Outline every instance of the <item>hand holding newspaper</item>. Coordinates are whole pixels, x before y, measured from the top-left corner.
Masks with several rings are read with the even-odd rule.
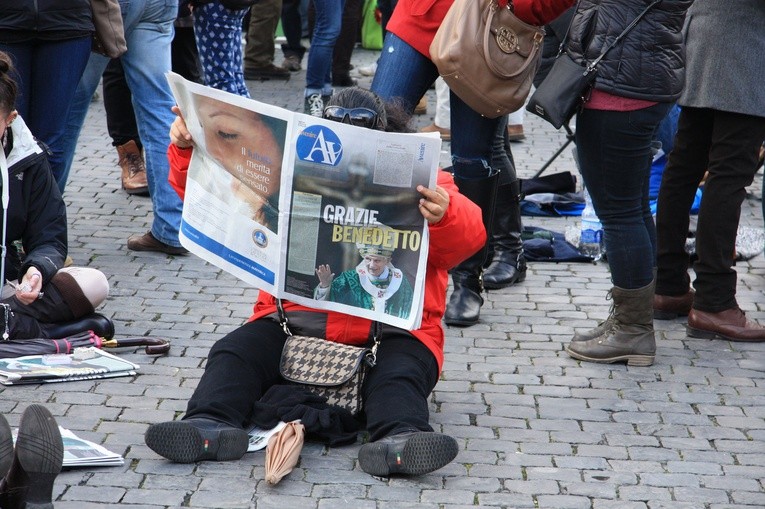
[[[421,196],[416,186],[435,187],[441,141],[437,135],[387,133],[300,114],[186,81],[171,72],[167,76],[195,145],[188,173],[180,235],[181,244],[195,254],[260,289],[302,305],[356,315],[407,329],[418,328],[421,320],[428,249],[428,228],[418,206]]]

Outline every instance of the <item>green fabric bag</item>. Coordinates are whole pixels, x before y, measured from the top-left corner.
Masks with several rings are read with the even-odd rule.
[[[361,32],[361,40],[363,49],[376,50],[381,50],[383,46],[383,42],[382,27],[375,17],[375,11],[377,7],[377,0],[365,0],[362,17]]]

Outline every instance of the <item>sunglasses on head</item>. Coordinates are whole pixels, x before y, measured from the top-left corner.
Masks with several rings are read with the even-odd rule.
[[[378,126],[378,122],[379,118],[378,113],[368,108],[358,107],[360,108],[345,108],[338,106],[327,106],[324,110],[323,117],[324,119],[343,123],[347,123],[356,126],[374,129]]]

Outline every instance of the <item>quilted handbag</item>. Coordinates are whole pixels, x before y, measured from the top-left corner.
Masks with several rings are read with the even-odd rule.
[[[512,0],[455,0],[443,20],[429,48],[431,59],[438,69],[439,73],[455,94],[474,110],[487,118],[496,118],[521,108],[531,88],[533,79],[540,65],[541,47],[545,33],[543,28],[527,24],[514,16]]]
[[[343,344],[316,337],[290,335],[285,343],[280,360],[280,373],[288,381],[304,385],[310,392],[327,398],[328,404],[344,408],[354,415],[362,410],[361,387],[366,373],[372,364],[372,349]]]

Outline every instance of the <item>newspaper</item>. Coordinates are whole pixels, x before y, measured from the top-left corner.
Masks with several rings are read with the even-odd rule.
[[[298,113],[189,82],[170,72],[168,78],[195,145],[189,169],[180,233],[181,244],[200,257],[260,289],[302,305],[350,314],[408,329],[420,327],[428,246],[428,228],[418,208],[420,197],[417,186],[435,187],[441,142],[437,134],[412,134],[390,133],[353,126]],[[319,284],[322,273],[329,283]]]
[[[248,431],[249,441],[247,452],[254,452],[263,449],[267,446],[270,437],[277,433],[286,426],[286,422],[280,421],[273,429],[265,429],[255,426],[254,426]]]
[[[124,459],[121,455],[114,453],[99,445],[79,437],[69,429],[59,426],[59,430],[61,435],[64,448],[64,453],[62,466],[65,468],[70,468],[90,466],[122,466],[124,463]],[[16,441],[18,430],[14,430],[12,434],[14,443]]]
[[[76,348],[71,354],[52,354],[34,355],[12,358],[0,359],[0,384],[11,385],[87,380],[135,375],[139,366],[133,363],[94,347]]]

